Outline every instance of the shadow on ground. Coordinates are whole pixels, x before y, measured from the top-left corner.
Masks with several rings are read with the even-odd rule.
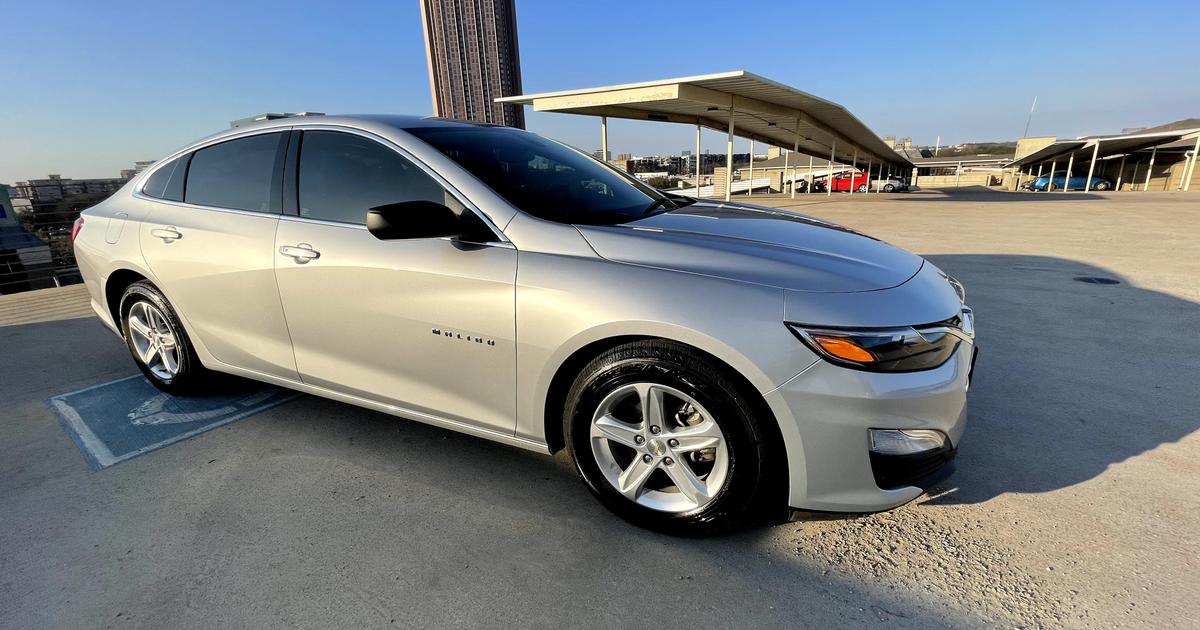
[[[1092,479],[1115,464],[1187,436],[1200,428],[1200,304],[1132,285],[1114,272],[1067,259],[1035,256],[981,255],[940,255],[927,258],[965,284],[969,303],[976,311],[981,353],[970,398],[970,421],[961,446],[957,473],[942,486],[957,489],[934,500],[940,503],[974,503],[1008,492],[1033,493],[1062,489]],[[1118,280],[1121,284],[1107,285],[1078,282],[1080,278],[1098,277]]]
[[[891,628],[984,625],[976,611],[879,581],[861,581],[797,554],[790,530],[761,526],[716,539],[678,539],[638,529],[612,516],[590,496],[562,454],[553,458],[320,398],[306,397],[99,472],[91,471],[44,404],[45,397],[107,380],[114,365],[126,376],[133,368],[122,342],[92,319],[0,328],[0,343],[22,367],[0,379],[0,515],[0,607],[13,627],[91,627],[118,623],[141,627],[438,627],[442,626],[641,627],[657,615],[666,615],[654,625],[738,627],[858,626],[888,621]]]
[[[925,189],[914,190],[906,195],[889,196],[897,201],[914,202],[912,201],[928,202],[932,201],[983,202],[1076,201],[1103,201],[1108,198],[1104,193],[1085,193],[1081,191],[1056,191],[1048,192],[1009,191],[979,186],[965,186],[957,188]]]

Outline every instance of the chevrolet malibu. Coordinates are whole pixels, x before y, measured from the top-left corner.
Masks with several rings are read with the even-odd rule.
[[[633,523],[669,533],[699,534],[728,529],[773,506],[816,511],[864,512],[888,509],[912,500],[949,469],[966,421],[966,396],[975,355],[973,321],[960,284],[923,259],[857,232],[812,217],[743,204],[720,203],[665,194],[570,147],[512,128],[398,116],[280,118],[220,132],[169,155],[104,202],[85,211],[72,232],[77,258],[96,314],[123,339],[145,378],[166,392],[185,395],[218,386],[217,372],[254,379],[544,453],[567,449],[584,484],[605,506]]]

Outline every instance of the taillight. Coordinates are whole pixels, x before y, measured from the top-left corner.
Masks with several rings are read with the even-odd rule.
[[[74,242],[81,230],[84,225],[84,219],[81,215],[81,217],[77,218],[73,224],[70,236],[72,242]]]

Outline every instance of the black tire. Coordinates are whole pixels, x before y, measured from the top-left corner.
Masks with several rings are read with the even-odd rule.
[[[890,193],[895,191],[895,185],[890,183],[884,186],[884,192],[886,192]]]
[[[174,309],[164,295],[152,283],[143,280],[132,284],[126,289],[120,301],[120,329],[135,363],[149,382],[162,391],[175,395],[201,394],[214,390],[215,374],[202,365]],[[130,311],[141,302],[147,303],[164,316],[165,322],[174,338],[178,366],[174,375],[169,377],[155,371],[143,361],[136,347],[130,328]]]
[[[867,185],[865,184],[860,184],[857,189],[857,192],[864,193],[867,191]]]
[[[1100,181],[1095,185],[1094,189],[1097,191],[1106,191],[1110,189],[1110,184],[1105,181]]]
[[[773,453],[777,447],[763,423],[773,421],[758,417],[755,393],[731,378],[704,355],[684,345],[664,340],[647,340],[628,343],[609,350],[583,368],[566,397],[563,420],[567,446],[579,474],[590,491],[614,513],[639,526],[669,534],[687,536],[708,535],[732,529],[764,514],[760,508],[769,506],[766,497],[774,496],[771,470],[777,458]],[[604,475],[593,451],[590,432],[594,415],[607,394],[633,383],[647,383],[667,386],[688,395],[710,414],[721,430],[728,456],[728,467],[724,482],[705,504],[691,511],[667,512],[645,506],[625,497]],[[652,474],[670,482],[663,467]],[[692,467],[705,464],[687,464],[695,474],[704,476]]]

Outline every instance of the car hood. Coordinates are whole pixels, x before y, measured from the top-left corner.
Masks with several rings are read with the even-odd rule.
[[[694,204],[624,224],[612,226],[576,226],[596,252],[603,258],[618,262],[661,268],[808,292],[855,292],[879,290],[898,286],[914,276],[921,269],[924,259],[871,237],[810,216],[756,206],[701,201]]]

